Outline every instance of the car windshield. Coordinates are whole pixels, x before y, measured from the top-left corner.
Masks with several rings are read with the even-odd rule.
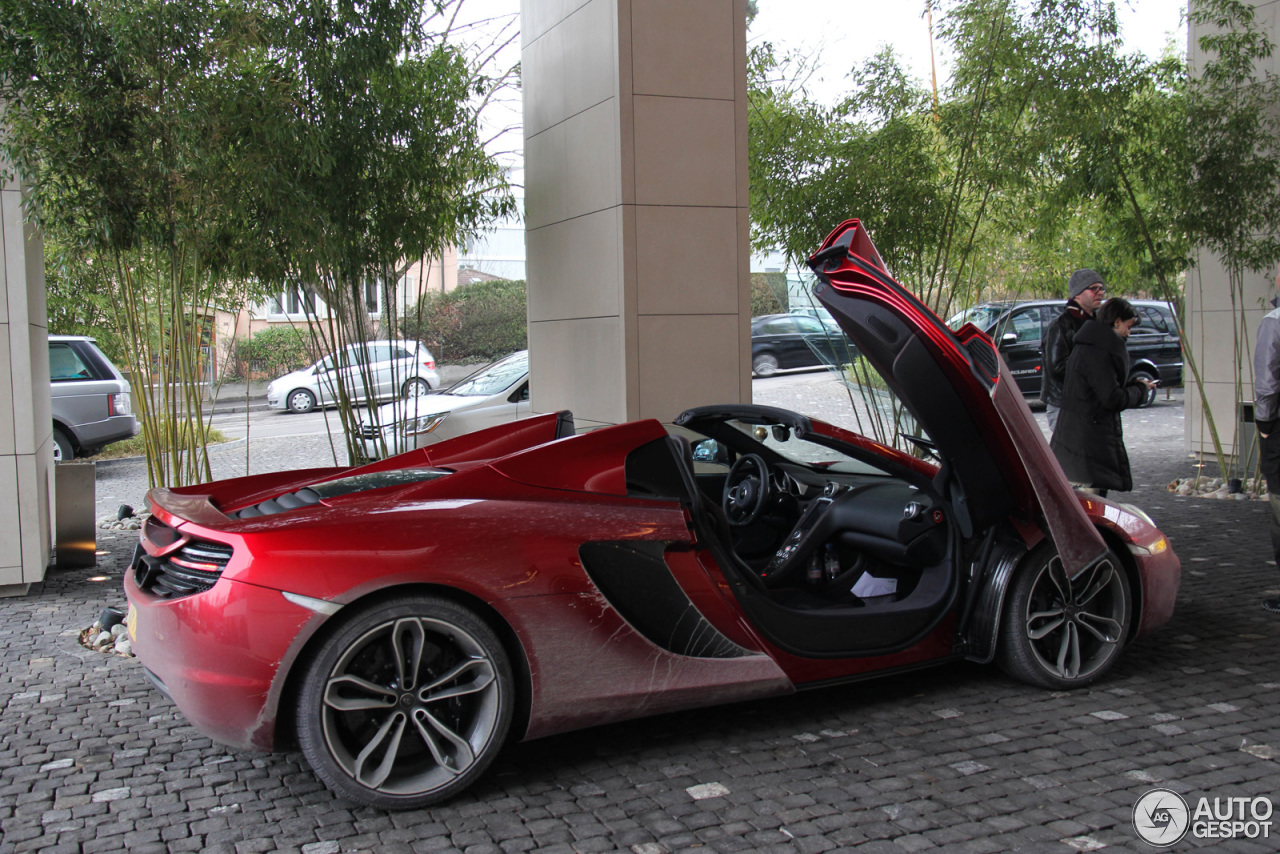
[[[446,394],[462,396],[491,395],[501,392],[528,373],[528,352],[520,352],[499,361],[467,377],[445,391]]]
[[[958,330],[967,323],[971,323],[980,330],[987,330],[1005,310],[1005,306],[985,304],[974,306],[951,317],[946,324],[953,330]]]
[[[730,419],[726,424],[752,437],[788,461],[807,467],[817,467],[829,472],[849,474],[884,474],[881,469],[850,457],[834,449],[810,440],[798,438],[789,428],[773,425],[765,425]]]

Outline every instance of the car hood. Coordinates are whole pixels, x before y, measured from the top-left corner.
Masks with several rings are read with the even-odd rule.
[[[312,368],[308,367],[303,369],[297,370],[281,376],[271,381],[270,385],[275,385],[283,383],[306,382],[312,379],[314,375]]]
[[[819,282],[813,292],[933,440],[945,462],[939,477],[966,529],[980,531],[1010,516],[1037,521],[1056,544],[1066,570],[1072,575],[1105,555],[1106,545],[1086,515],[990,338],[970,325],[954,334],[934,312],[892,278],[859,220],[852,218],[835,229],[808,261]]]
[[[384,425],[416,417],[446,413],[476,405],[489,399],[489,395],[469,395],[430,394],[417,397],[396,400],[378,407],[375,414],[375,424]]]

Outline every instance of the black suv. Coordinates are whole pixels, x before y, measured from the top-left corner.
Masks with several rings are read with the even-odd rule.
[[[1014,301],[982,303],[952,317],[947,324],[957,330],[966,323],[972,323],[991,337],[999,349],[1024,396],[1039,398],[1042,380],[1043,337],[1048,326],[1065,308],[1066,300]],[[1141,321],[1132,330],[1127,344],[1131,362],[1130,378],[1158,379],[1163,387],[1181,386],[1183,381],[1183,357],[1172,305],[1164,300],[1130,300]],[[1141,405],[1148,406],[1155,400],[1156,391],[1150,390]]]

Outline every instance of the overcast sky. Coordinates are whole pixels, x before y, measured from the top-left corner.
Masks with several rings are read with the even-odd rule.
[[[758,14],[747,34],[749,43],[768,40],[778,48],[800,50],[815,57],[819,68],[810,82],[810,97],[832,102],[847,90],[847,74],[854,65],[874,55],[885,44],[891,44],[915,76],[927,85],[930,71],[929,31],[923,15],[925,0],[758,0]],[[1122,35],[1129,49],[1157,57],[1172,36],[1185,52],[1186,30],[1181,18],[1187,0],[1118,0]],[[465,0],[464,17],[474,20],[501,15],[519,15],[521,0]],[[512,104],[509,113],[493,122],[519,122],[519,104]],[[503,148],[520,147],[519,140],[503,140]],[[945,57],[939,67],[940,84],[945,80]],[[511,47],[517,59],[519,45]]]
[[[874,55],[885,44],[890,44],[917,78],[927,83],[930,72],[929,32],[924,16],[925,0],[758,0],[758,14],[748,32],[748,42],[771,41],[775,46],[816,54],[819,66],[810,95],[826,101],[847,88],[846,74],[854,65]],[[1121,0],[1117,3],[1122,36],[1128,49],[1158,57],[1172,34],[1185,53],[1186,29],[1181,19],[1187,0]],[[945,81],[945,61],[940,59],[939,84]]]

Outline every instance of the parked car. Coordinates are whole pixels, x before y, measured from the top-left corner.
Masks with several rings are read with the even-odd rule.
[[[932,462],[792,411],[745,404],[693,407],[667,425],[648,419],[575,434],[569,412],[545,414],[455,438],[362,467],[283,472],[186,487],[153,489],[136,556],[125,574],[127,624],[139,662],[199,731],[236,748],[285,749],[296,741],[316,774],[342,798],[381,808],[420,808],[473,785],[508,739],[530,739],[643,715],[757,698],[948,662],[996,660],[1018,679],[1055,690],[1083,687],[1104,676],[1128,642],[1169,620],[1179,585],[1180,563],[1153,522],[1137,508],[1072,491],[989,340],[968,328],[959,337],[869,258],[878,258],[855,219],[841,226],[814,257],[818,296],[923,429],[913,440],[937,458]]]
[[[521,351],[480,369],[446,389],[429,395],[413,397],[385,404],[372,413],[370,419],[360,423],[361,442],[366,457],[372,460],[425,446],[481,429],[526,418],[530,416],[529,366],[528,351]]]
[[[966,323],[971,323],[992,338],[1008,365],[1020,389],[1029,397],[1039,398],[1041,387],[1043,351],[1042,342],[1047,327],[1065,308],[1064,300],[1038,300],[1034,301],[999,301],[982,303],[953,316],[947,324],[957,331]],[[1130,379],[1158,380],[1163,387],[1179,387],[1183,381],[1183,359],[1173,306],[1164,300],[1130,300],[1138,314],[1140,323],[1132,329],[1127,345],[1131,360]],[[1150,389],[1141,405],[1145,407],[1154,402],[1158,391]]]
[[[366,377],[372,381],[374,399],[383,400],[398,396],[413,397],[425,394],[440,384],[434,357],[424,343],[401,340],[376,340],[349,345],[337,352],[326,356],[310,366],[275,379],[268,385],[267,400],[270,408],[301,413],[309,412],[317,406],[330,405],[338,401],[340,387],[358,403],[366,400]]]
[[[752,371],[756,377],[770,377],[779,370],[816,366],[848,364],[854,359],[855,348],[838,326],[824,324],[819,318],[807,314],[790,313],[757,316],[752,319],[751,327],[752,343]]]
[[[131,409],[131,385],[91,338],[83,336],[49,335],[48,342],[51,388],[54,454],[55,461],[70,461],[79,456],[92,456],[111,443],[132,437],[138,433],[138,423]]]

